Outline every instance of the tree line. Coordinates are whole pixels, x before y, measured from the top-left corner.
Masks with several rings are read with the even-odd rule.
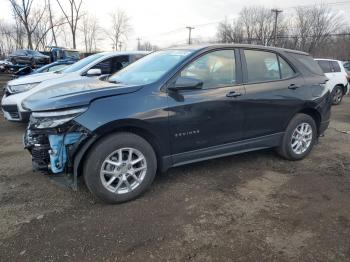
[[[16,49],[23,49],[44,50],[49,46],[63,46],[76,49],[79,43],[84,47],[85,52],[89,53],[98,51],[99,42],[108,38],[113,50],[120,50],[127,39],[129,34],[132,30],[129,17],[123,10],[116,10],[109,13],[109,19],[110,23],[108,28],[103,28],[96,17],[85,10],[83,0],[18,0],[8,0],[11,6],[13,19],[9,21],[0,20],[0,56],[4,56]]]
[[[328,6],[322,5],[296,7],[288,16],[281,13],[278,18],[276,33],[277,35],[277,41],[275,45],[279,47],[287,48],[304,51],[310,53],[314,56],[336,58],[346,60],[350,60],[350,29],[347,25],[344,18]],[[216,41],[222,43],[241,43],[265,45],[269,46],[273,45],[275,32],[274,28],[275,22],[275,18],[270,9],[262,6],[252,6],[243,8],[236,19],[231,20],[225,19],[218,25]]]
[[[16,49],[46,50],[47,46],[64,46],[76,49],[78,45],[83,47],[86,54],[99,51],[100,42],[108,40],[113,50],[122,50],[132,30],[130,19],[125,11],[118,9],[108,14],[109,22],[108,27],[102,27],[96,16],[88,12],[85,8],[83,0],[6,0],[10,3],[13,19],[6,21],[0,19],[0,56],[4,56]],[[275,18],[270,9],[263,6],[253,6],[243,8],[234,20],[225,19],[217,25],[217,33],[211,42],[228,43],[242,43],[275,46],[305,51],[315,56],[350,60],[350,28],[343,17],[326,5],[321,5],[297,7],[287,15],[285,11],[279,15],[276,30],[276,43],[274,43],[275,35]],[[137,49],[150,51],[160,49],[148,41],[142,42],[138,39]]]

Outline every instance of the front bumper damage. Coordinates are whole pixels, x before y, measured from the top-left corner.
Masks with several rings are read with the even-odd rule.
[[[79,151],[91,137],[91,133],[86,129],[82,127],[73,121],[57,128],[39,129],[34,128],[32,121],[29,125],[24,136],[24,147],[29,151],[32,156],[32,162],[33,170],[42,172],[49,175],[49,177],[60,184],[70,187],[74,190],[77,190],[78,183],[77,178],[78,174],[74,168],[74,160]]]

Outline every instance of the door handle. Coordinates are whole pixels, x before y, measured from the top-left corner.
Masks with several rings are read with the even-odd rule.
[[[288,87],[288,89],[290,89],[294,90],[300,87],[300,86],[294,84],[290,84]]]
[[[242,95],[240,92],[232,91],[230,91],[230,92],[226,94],[226,97],[238,97]]]

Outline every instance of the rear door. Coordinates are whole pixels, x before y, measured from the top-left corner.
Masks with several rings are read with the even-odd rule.
[[[342,70],[340,66],[338,61],[330,61],[331,67],[335,80],[336,83],[334,84],[337,85],[341,84],[346,85],[347,83],[346,72]]]
[[[244,76],[244,84],[246,92],[245,99],[245,116],[246,118],[244,126],[243,139],[247,139],[261,137],[280,133],[284,131],[290,119],[298,109],[304,102],[299,98],[305,86],[304,80],[294,67],[283,57],[275,52],[255,49],[242,49],[241,52]]]

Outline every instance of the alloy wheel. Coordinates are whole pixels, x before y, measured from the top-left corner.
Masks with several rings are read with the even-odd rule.
[[[334,95],[333,96],[333,102],[334,104],[338,104],[342,99],[343,94],[341,89],[339,88],[338,87],[335,91]]]
[[[312,142],[313,136],[313,131],[311,125],[307,123],[302,123],[297,126],[293,132],[291,140],[291,147],[294,153],[298,155],[300,155],[306,152],[309,148]]]
[[[118,194],[124,194],[129,193],[135,190],[141,184],[145,177],[147,170],[147,164],[145,156],[138,150],[133,148],[122,148],[115,151],[108,156],[104,161],[101,167],[100,176],[101,181],[104,187],[111,192]]]

